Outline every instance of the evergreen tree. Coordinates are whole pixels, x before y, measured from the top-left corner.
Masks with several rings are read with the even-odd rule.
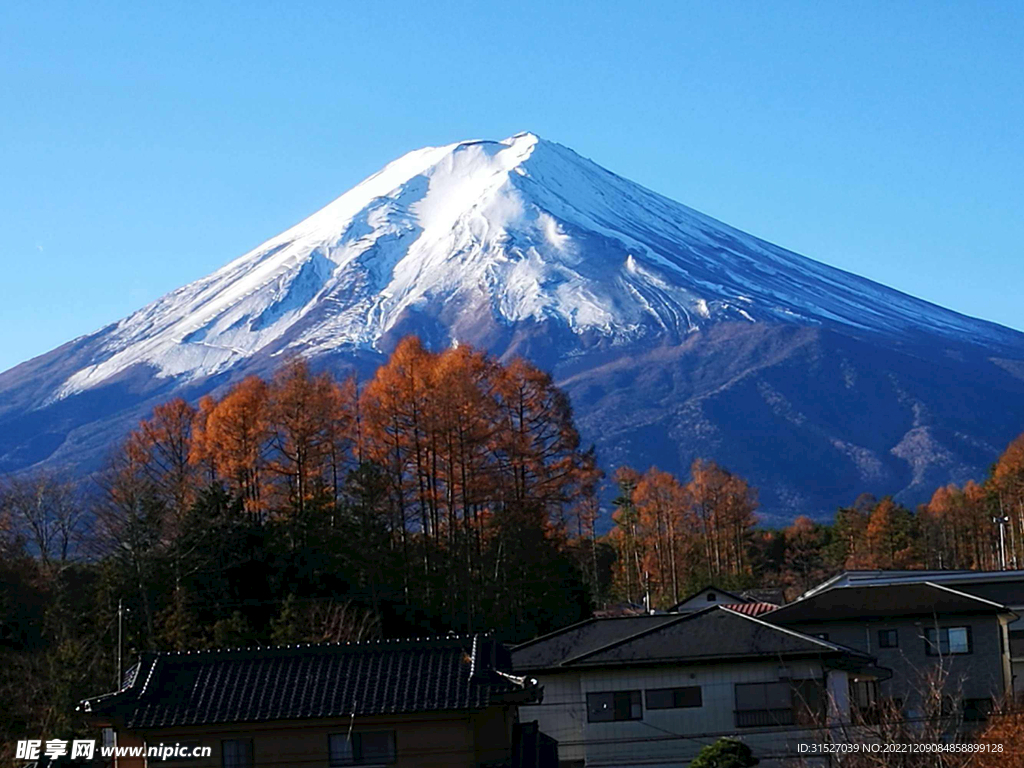
[[[715,742],[702,748],[695,759],[690,764],[690,768],[751,768],[759,764],[760,760],[754,757],[749,746],[738,740],[730,738],[720,738]]]

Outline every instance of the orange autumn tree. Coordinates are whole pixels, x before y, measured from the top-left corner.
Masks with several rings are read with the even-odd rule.
[[[913,521],[909,511],[899,506],[889,497],[885,497],[873,509],[869,517],[865,534],[868,552],[868,567],[886,569],[903,569],[913,566],[915,559],[911,526]]]
[[[922,506],[919,514],[922,530],[922,545],[929,564],[935,567],[950,567],[972,569],[989,569],[998,568],[998,554],[994,547],[993,527],[989,507],[989,490],[973,481],[969,481],[961,488],[952,484],[938,488],[933,494],[928,504]]]
[[[598,584],[595,561],[598,469],[592,452],[581,450],[569,401],[547,374],[521,359],[503,363],[466,345],[433,353],[412,336],[401,340],[389,358],[359,392],[354,379],[340,381],[299,359],[288,362],[269,381],[251,375],[218,396],[206,396],[194,408],[178,400],[160,407],[124,443],[120,452],[165,499],[163,507],[187,508],[199,490],[218,483],[241,504],[252,526],[272,525],[289,552],[302,551],[310,535],[330,537],[342,527],[361,541],[384,542],[388,557],[397,559],[404,596],[415,596],[434,615],[447,615],[451,625],[475,626],[496,611],[510,611],[518,623],[531,621],[527,593],[557,590],[567,582],[579,584],[586,561],[569,544],[571,518],[577,537],[590,539],[590,583]],[[360,552],[360,572],[375,585],[383,579],[378,568]],[[562,570],[538,577],[551,567]]]
[[[360,403],[366,456],[382,468],[389,488],[391,526],[409,569],[416,560],[422,573],[428,577],[440,572],[455,574],[456,570],[442,566],[440,560],[461,562],[462,589],[467,588],[466,581],[479,578],[484,524],[491,510],[494,485],[489,445],[495,429],[496,409],[491,393],[494,363],[483,354],[463,346],[437,355],[426,350],[415,336],[401,341],[388,361],[365,388]]]
[[[681,599],[688,564],[697,548],[695,539],[696,523],[687,491],[673,475],[652,467],[641,478],[632,494],[638,512],[641,534],[646,542],[643,561],[645,573],[656,588],[654,596],[657,602],[674,604]]]
[[[408,563],[434,584],[445,574],[445,595],[434,595],[440,602],[461,594],[461,610],[477,616],[483,583],[492,579],[512,604],[517,600],[513,584],[523,577],[518,567],[529,552],[518,554],[529,531],[538,532],[546,542],[564,542],[564,513],[586,485],[585,476],[593,471],[580,448],[568,401],[546,373],[519,359],[504,365],[466,346],[432,353],[413,337],[401,341],[388,361],[365,387],[360,403],[365,450],[387,477],[393,526]]]
[[[574,500],[569,506],[562,527],[570,534],[575,534],[574,543],[577,553],[578,560],[593,598],[598,602],[605,596],[599,555],[598,526],[601,510],[599,491],[604,474],[597,464],[595,451],[592,447],[584,453],[577,474],[577,483],[572,496]]]
[[[158,489],[168,507],[172,510],[176,517],[181,517],[194,500],[197,482],[195,465],[190,461],[193,427],[196,411],[180,397],[155,407],[150,418],[142,421],[137,429],[130,435],[131,449],[136,451],[145,471]]]
[[[1006,549],[1007,567],[1020,567],[1024,560],[1024,433],[1009,444],[993,468],[992,476],[986,484],[989,495],[988,511],[991,515],[1001,517],[1006,521],[1004,543]],[[990,533],[994,550],[998,537],[997,528],[992,525]]]
[[[644,538],[641,532],[639,516],[634,499],[634,491],[640,480],[640,473],[628,466],[622,466],[616,470],[613,477],[619,492],[614,502],[615,508],[612,517],[615,526],[608,535],[609,540],[616,553],[616,559],[614,564],[613,585],[614,591],[628,603],[638,605],[643,601],[646,589],[642,561],[646,559],[644,547]]]
[[[615,473],[620,489],[613,520],[617,524],[608,537],[617,554],[616,584],[619,594],[631,602],[644,602],[649,595],[652,603],[668,606],[679,600],[684,592],[709,582],[730,583],[750,577],[749,553],[757,506],[756,491],[742,479],[711,461],[697,459],[692,463],[690,481],[684,486],[674,477],[653,467],[642,475],[627,466]]]
[[[982,484],[969,479],[962,487],[951,484],[936,489],[928,503],[920,507],[921,542],[926,564],[934,568],[975,569],[998,569],[1004,566],[1018,569],[1024,561],[1024,434],[1010,442],[992,467],[988,478]]]
[[[694,512],[699,522],[702,536],[705,565],[709,577],[713,580],[748,572],[749,568],[746,551],[749,532],[756,522],[757,492],[744,479],[731,473],[714,462],[698,458],[691,465],[691,480],[687,487]]]
[[[250,376],[231,388],[207,416],[202,435],[202,444],[196,447],[194,455],[197,461],[205,460],[215,467],[217,476],[224,481],[234,494],[243,500],[246,510],[254,517],[262,516],[266,508],[268,450],[271,433],[269,423],[267,385],[261,378]]]
[[[340,383],[327,373],[314,375],[305,361],[297,359],[286,363],[269,382],[251,375],[228,389],[220,399],[205,395],[195,409],[179,398],[160,405],[128,437],[120,450],[134,456],[159,492],[165,505],[180,515],[195,501],[197,489],[215,481],[222,481],[232,494],[243,500],[246,511],[254,518],[285,514],[302,517],[312,499],[337,499],[338,488],[352,465],[356,406],[355,385],[351,379]]]
[[[283,492],[287,494],[290,509],[300,518],[304,517],[309,503],[315,499],[336,500],[340,482],[349,467],[355,414],[355,386],[352,380],[339,385],[327,372],[313,376],[306,361],[298,360],[287,365],[274,376],[267,391],[268,455],[268,469],[283,481]]]

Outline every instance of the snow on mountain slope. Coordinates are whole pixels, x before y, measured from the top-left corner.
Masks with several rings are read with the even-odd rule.
[[[412,152],[392,163],[310,217],[205,278],[178,289],[90,338],[87,364],[73,371],[49,397],[51,403],[100,385],[138,363],[154,367],[158,376],[190,381],[229,370],[255,355],[318,354],[350,348],[374,349],[406,313],[430,305],[459,307],[462,312],[484,312],[498,323],[553,322],[576,334],[593,334],[612,345],[666,336],[677,341],[718,320],[843,327],[849,331],[908,339],[935,336],[988,345],[1021,347],[1018,333],[957,314],[805,258],[741,232],[613,174],[564,147],[523,132],[503,141],[470,141]]]

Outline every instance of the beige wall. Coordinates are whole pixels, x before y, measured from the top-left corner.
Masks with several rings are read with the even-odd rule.
[[[139,734],[131,733],[118,732],[116,736],[116,746],[121,747],[131,747],[144,746],[144,740]],[[116,768],[145,768],[145,758],[115,758]]]
[[[474,766],[483,761],[505,758],[509,755],[511,730],[515,717],[515,708],[494,707],[478,713],[385,717],[357,717],[352,724],[353,731],[392,730],[396,731],[397,768],[446,768],[450,766]],[[346,718],[334,720],[288,721],[154,730],[118,736],[123,745],[130,739],[144,739],[147,746],[191,742],[212,746],[212,757],[204,760],[174,761],[149,760],[149,765],[167,768],[218,768],[221,764],[221,741],[228,739],[253,739],[254,765],[269,768],[325,768],[329,765],[328,738],[330,734],[347,733],[351,722]],[[122,760],[119,768],[142,768]]]

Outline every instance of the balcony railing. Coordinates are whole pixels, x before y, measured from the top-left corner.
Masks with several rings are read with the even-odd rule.
[[[735,710],[736,727],[765,727],[794,725],[796,721],[792,707],[784,709],[746,710]]]

